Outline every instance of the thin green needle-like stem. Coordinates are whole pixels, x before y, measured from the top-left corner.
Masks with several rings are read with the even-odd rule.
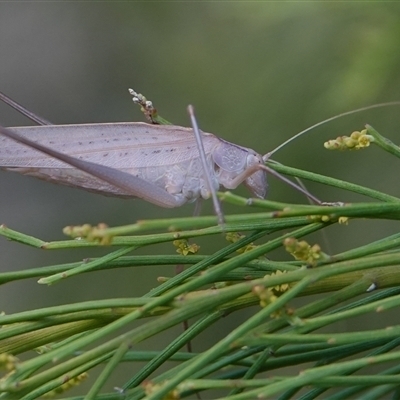
[[[148,396],[148,400],[155,400],[162,399],[166,394],[194,372],[207,364],[214,358],[215,354],[220,354],[229,350],[230,345],[239,338],[243,336],[247,332],[258,325],[263,319],[282,307],[292,298],[303,290],[313,280],[309,277],[305,278],[290,290],[285,293],[274,302],[267,306],[229,334],[223,339],[202,354],[195,358],[185,369],[174,378],[164,384],[161,389]]]
[[[400,158],[400,147],[396,145],[391,141],[380,134],[371,126],[367,124],[366,127],[368,132],[374,139],[374,143],[376,144],[386,151],[399,158]]]
[[[178,337],[172,341],[170,345],[168,346],[144,367],[129,381],[124,385],[124,390],[137,386],[142,382],[161,365],[166,361],[177,351],[197,336],[201,332],[219,319],[224,315],[224,311],[217,311],[205,316],[187,329]]]
[[[64,279],[81,273],[86,272],[93,270],[102,265],[106,263],[114,260],[132,251],[137,247],[134,246],[119,249],[104,256],[95,260],[86,263],[82,263],[80,266],[40,279],[37,283],[44,284],[52,284]]]
[[[319,174],[287,166],[272,161],[268,162],[268,166],[278,172],[284,174],[292,176],[299,178],[308,180],[326,185],[335,187],[349,191],[367,196],[374,199],[379,200],[386,202],[400,202],[399,198],[362,186],[341,180]]]

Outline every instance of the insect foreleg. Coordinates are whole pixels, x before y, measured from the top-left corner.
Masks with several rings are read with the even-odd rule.
[[[302,187],[296,184],[289,179],[280,174],[272,169],[262,164],[254,164],[254,165],[247,167],[247,169],[239,174],[234,178],[229,181],[224,183],[224,186],[229,189],[234,189],[237,187],[248,178],[252,175],[258,171],[263,170],[279,179],[295,189],[299,191],[305,195],[309,199],[317,204],[322,204],[321,200],[314,196]]]
[[[264,165],[260,165],[260,169],[262,169],[284,182],[290,186],[303,194],[309,199],[313,202],[319,205],[322,205],[323,203],[322,201],[310,193],[303,187],[293,182],[289,179],[279,173],[268,167]]]
[[[50,156],[58,159],[78,169],[121,189],[134,196],[159,206],[167,208],[179,207],[188,201],[183,197],[176,197],[170,194],[161,188],[143,179],[119,170],[95,163],[78,159],[52,149],[30,140],[25,137],[18,134],[11,130],[0,126],[0,134],[44,153]]]

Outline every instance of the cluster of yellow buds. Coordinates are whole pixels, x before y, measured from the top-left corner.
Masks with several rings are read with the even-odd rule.
[[[86,380],[88,376],[88,372],[84,372],[68,380],[64,383],[55,389],[48,392],[42,397],[47,398],[51,398],[63,393],[79,385],[85,380]]]
[[[345,216],[338,217],[334,215],[330,216],[331,215],[312,215],[308,217],[313,221],[324,222],[336,222],[336,221],[340,224],[344,225],[348,225],[349,217],[345,217]]]
[[[331,216],[327,215],[312,215],[308,217],[313,221],[324,222],[332,222],[333,220]]]
[[[290,284],[286,283],[282,283],[284,284],[277,285],[272,288],[277,292],[281,292],[282,293],[286,291],[290,288]],[[278,270],[277,271],[271,274],[265,276],[265,278],[268,278],[277,277],[286,273],[288,271],[284,271]]]
[[[193,244],[189,244],[189,242],[185,239],[181,239],[173,241],[173,245],[177,247],[177,248],[176,252],[180,254],[185,256],[189,254],[189,253],[194,254],[198,252],[200,248],[200,246],[194,243]]]
[[[85,224],[80,226],[66,226],[63,230],[64,234],[73,238],[76,239],[84,238],[88,241],[96,241],[103,245],[110,245],[112,241],[112,236],[104,233],[108,227],[105,223],[99,223],[96,227],[89,224]]]
[[[288,252],[297,260],[304,261],[310,265],[315,266],[317,262],[326,259],[330,257],[323,252],[318,244],[311,246],[305,241],[299,241],[294,238],[286,238],[283,243],[287,252]]]
[[[324,147],[329,150],[357,150],[365,148],[369,146],[374,140],[373,136],[367,134],[367,130],[365,129],[361,131],[355,131],[349,136],[341,136],[333,140],[330,140],[324,143]]]
[[[258,285],[253,288],[253,293],[259,297],[260,301],[260,305],[263,309],[270,304],[274,303],[278,297],[271,288],[266,288],[262,285]],[[275,319],[280,318],[284,316],[290,316],[293,314],[293,310],[289,308],[285,307],[284,308],[278,309],[271,313],[270,317]],[[274,290],[281,289],[284,285],[286,291],[289,287],[288,283],[287,284],[279,285],[273,288]],[[277,271],[277,275],[285,273],[281,271]],[[275,275],[273,274],[268,276]]]
[[[157,111],[154,107],[152,102],[148,100],[145,96],[140,93],[135,92],[132,88],[128,89],[129,92],[133,98],[132,99],[134,103],[139,105],[141,111],[146,117],[151,122],[156,122],[154,121],[157,117]]]
[[[225,237],[227,241],[231,243],[235,243],[239,240],[245,237],[245,235],[240,234],[236,232],[229,232],[231,233],[227,233]],[[253,244],[254,243],[250,243],[245,246],[237,250],[237,253],[241,254],[252,250],[258,246]]]
[[[134,91],[133,89],[128,89],[133,98],[132,99],[134,103],[139,105],[141,111],[149,121],[153,124],[160,124],[165,125],[170,123],[158,115],[157,109],[153,105],[152,101],[149,100],[143,95]]]

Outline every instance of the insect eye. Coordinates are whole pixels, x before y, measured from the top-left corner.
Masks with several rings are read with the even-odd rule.
[[[256,164],[260,164],[262,163],[261,156],[260,156],[253,154],[249,154],[247,157],[247,166],[251,166]]]

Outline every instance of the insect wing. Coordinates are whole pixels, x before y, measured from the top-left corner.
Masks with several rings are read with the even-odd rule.
[[[168,167],[187,162],[191,163],[198,153],[197,147],[190,128],[167,126],[155,126],[142,123],[58,125],[39,127],[30,127],[12,128],[19,134],[50,149],[55,149],[78,160],[79,165],[62,162],[57,155],[51,157],[6,137],[0,137],[0,168],[18,172],[50,181],[118,197],[145,197],[140,188],[138,196],[136,188],[125,187],[128,177],[118,172],[128,174],[139,179],[140,186],[145,185],[142,176],[148,177],[149,186],[145,189],[146,194],[150,189],[150,197],[153,196],[151,189],[156,186],[153,181],[158,180]],[[181,199],[171,199],[165,188],[161,185],[162,192],[154,188],[160,198],[152,201],[148,197],[144,200],[166,207],[174,207],[186,202]],[[218,140],[214,135],[208,134],[205,141],[205,146],[208,151]],[[85,162],[97,164],[97,170],[90,169]],[[124,185],[113,183],[113,179],[125,181]],[[107,171],[107,177],[103,176]]]

